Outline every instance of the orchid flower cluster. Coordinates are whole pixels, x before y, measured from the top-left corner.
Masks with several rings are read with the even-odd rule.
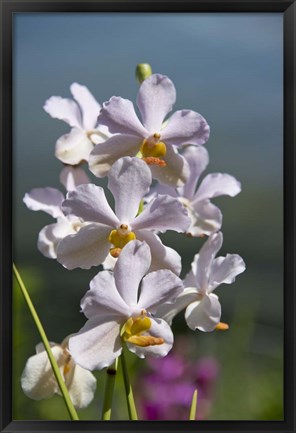
[[[171,324],[175,316],[183,310],[189,329],[207,332],[228,327],[221,322],[221,305],[214,291],[219,285],[232,283],[237,275],[245,270],[244,260],[237,253],[215,258],[222,245],[222,213],[210,200],[223,194],[234,198],[241,190],[240,182],[228,174],[216,173],[208,174],[199,181],[209,162],[208,152],[204,146],[209,137],[209,125],[202,115],[189,109],[178,110],[171,114],[176,98],[175,85],[166,75],[148,74],[139,87],[137,106],[141,117],[140,121],[132,101],[114,95],[101,106],[85,86],[73,82],[70,88],[73,99],[54,96],[45,101],[44,109],[51,117],[62,120],[70,126],[71,130],[56,141],[55,157],[64,164],[60,177],[65,193],[50,187],[33,189],[25,195],[23,201],[30,210],[47,212],[55,221],[40,230],[37,246],[43,255],[58,262],[66,269],[103,267],[89,283],[89,289],[81,301],[81,309],[87,320],[81,329],[67,337],[61,344],[50,343],[74,406],[78,408],[86,407],[93,398],[97,381],[91,372],[113,366],[125,347],[139,357],[166,357],[175,342]],[[59,391],[43,346],[39,344],[34,355],[27,362],[21,380],[22,388],[26,395],[34,399],[48,398]],[[195,250],[191,270],[183,281],[180,277],[182,268],[180,254],[164,244],[159,236],[169,230],[194,237],[207,237],[199,253]],[[108,177],[108,188],[114,199],[114,208],[109,205],[103,188],[92,183],[85,171],[86,166],[96,178]]]

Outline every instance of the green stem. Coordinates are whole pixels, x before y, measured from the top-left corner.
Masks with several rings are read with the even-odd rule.
[[[129,379],[127,367],[124,353],[123,349],[121,356],[121,361],[123,374],[125,389],[126,394],[129,417],[130,420],[138,420],[138,418],[134,400],[132,388]]]
[[[46,335],[37,313],[28,292],[22,279],[14,263],[13,265],[13,271],[21,290],[23,295],[31,314],[40,335],[49,359],[50,363],[58,384],[66,405],[68,411],[70,416],[71,420],[79,420],[78,416],[70,398],[69,394],[60,372],[59,368],[55,359],[53,355]]]
[[[104,420],[109,420],[111,419],[111,415],[112,401],[115,382],[117,373],[118,359],[118,357],[113,364],[107,368],[106,373],[107,374],[105,386],[104,400],[103,403],[102,415],[101,419]]]
[[[196,388],[193,394],[191,406],[190,411],[189,420],[196,420],[197,401],[198,392]]]

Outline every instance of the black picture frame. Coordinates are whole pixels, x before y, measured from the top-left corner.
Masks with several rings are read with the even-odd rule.
[[[1,269],[0,273],[1,283],[1,349],[0,358],[1,370],[0,374],[1,396],[0,422],[1,432],[79,432],[144,432],[189,432],[193,431],[206,432],[266,432],[270,433],[281,432],[289,433],[296,432],[294,409],[295,409],[295,311],[295,277],[294,273],[295,257],[295,173],[296,164],[294,147],[295,143],[295,56],[296,6],[294,0],[211,0],[161,1],[153,0],[140,2],[125,0],[116,0],[102,1],[98,0],[82,1],[37,0],[27,1],[0,0],[1,16],[1,115],[0,119],[1,143],[0,171],[1,175],[1,226],[0,230],[1,252]],[[284,19],[284,288],[284,305],[285,311],[284,334],[284,421],[276,421],[137,421],[12,421],[12,279],[12,186],[13,182],[12,163],[12,89],[12,15],[19,12],[173,12],[282,12]]]

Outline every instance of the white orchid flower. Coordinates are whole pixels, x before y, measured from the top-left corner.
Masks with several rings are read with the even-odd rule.
[[[55,156],[62,162],[71,165],[76,165],[83,161],[88,161],[89,154],[93,149],[95,144],[106,141],[105,140],[111,136],[107,128],[103,126],[96,128],[97,118],[100,112],[101,107],[89,90],[84,86],[77,83],[72,83],[70,90],[74,99],[75,100],[63,98],[59,96],[52,96],[46,101],[43,108],[52,117],[62,120],[71,126],[71,132],[64,135],[59,138],[56,143]]]
[[[213,331],[220,322],[221,314],[221,306],[217,295],[212,292],[221,284],[230,284],[235,281],[235,277],[244,271],[246,267],[242,258],[236,254],[227,254],[226,257],[214,258],[222,245],[223,239],[222,233],[218,232],[210,236],[201,249],[199,254],[195,255],[194,260],[191,266],[191,270],[186,277],[184,281],[185,291],[177,297],[175,304],[171,305],[167,304],[160,307],[157,311],[158,316],[163,318],[170,324],[177,313],[186,308],[185,319],[190,329],[194,330],[198,329],[206,332]]]
[[[91,372],[84,369],[80,366],[74,363],[73,359],[70,354],[68,348],[68,342],[69,336],[60,344],[50,343],[52,352],[56,360],[73,404],[77,408],[86,408],[93,399],[96,388],[96,379]],[[42,343],[39,343],[36,347],[36,355],[31,356],[27,361],[21,377],[21,386],[25,394],[32,399],[37,400],[46,399],[51,397],[55,394],[61,395],[59,387],[56,380],[46,351]]]
[[[229,174],[213,173],[206,175],[197,188],[200,176],[207,166],[209,161],[208,151],[202,146],[191,146],[186,146],[182,154],[188,163],[190,168],[190,173],[185,185],[177,188],[173,188],[166,185],[157,185],[144,200],[148,202],[159,194],[166,194],[179,199],[187,209],[191,220],[191,224],[187,231],[190,236],[198,236],[209,235],[220,230],[222,225],[222,213],[218,207],[211,203],[210,199],[220,196],[225,195],[232,197],[236,196],[241,190],[241,185],[239,181]]]
[[[151,270],[164,268],[170,269],[178,275],[181,270],[181,259],[178,253],[171,248],[164,246],[154,231],[164,232],[168,230],[174,230],[178,232],[185,232],[191,222],[186,210],[177,199],[167,196],[159,196],[148,204],[138,216],[139,206],[143,197],[148,191],[152,180],[150,171],[146,164],[139,158],[124,157],[117,161],[113,166],[108,175],[108,187],[115,200],[115,214],[108,203],[103,188],[90,184],[78,186],[75,190],[68,193],[66,199],[63,203],[62,208],[65,214],[74,215],[86,223],[76,234],[71,234],[59,242],[57,253],[57,259],[63,266],[69,269],[79,268],[88,269],[92,266],[99,266],[107,257],[109,253],[116,258],[127,243],[135,239],[148,242],[152,255]]]
[[[33,188],[30,192],[25,194],[23,201],[30,210],[39,211],[43,211],[47,213],[57,220],[57,222],[46,226],[39,232],[37,246],[40,252],[46,257],[56,259],[57,255],[56,253],[58,244],[64,237],[77,232],[83,225],[82,221],[77,217],[70,215],[65,216],[62,211],[61,205],[65,198],[62,192],[54,188],[48,187],[44,188]],[[61,172],[60,180],[68,192],[80,185],[89,182],[89,179],[81,167],[65,166]]]
[[[187,143],[191,143],[195,145],[203,145],[209,137],[209,127],[205,119],[199,114],[190,110],[178,110],[164,123],[164,119],[171,110],[176,100],[176,91],[173,83],[167,76],[155,74],[143,81],[138,92],[137,103],[143,121],[143,125],[139,120],[134,109],[133,103],[127,99],[113,96],[109,101],[104,103],[97,122],[107,126],[111,133],[117,134],[103,143],[96,145],[89,158],[90,169],[96,176],[101,177],[105,176],[115,161],[121,157],[139,155],[150,166],[153,177],[157,179],[162,183],[178,186],[183,184],[188,176],[188,165],[185,159],[178,153],[177,148]]]
[[[166,356],[173,344],[173,334],[170,327],[165,320],[159,319],[152,315],[163,302],[174,302],[175,298],[183,291],[182,281],[170,270],[164,269],[152,272],[147,274],[151,266],[151,256],[149,247],[146,243],[135,240],[127,244],[120,255],[114,269],[114,273],[105,270],[97,274],[90,283],[90,289],[81,301],[81,308],[88,320],[81,330],[69,339],[69,349],[74,361],[82,367],[90,370],[101,369],[112,364],[121,353],[123,342],[125,342],[129,350],[141,358],[150,355],[157,357]]]

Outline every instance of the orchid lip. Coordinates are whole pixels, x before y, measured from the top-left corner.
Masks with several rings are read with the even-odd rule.
[[[155,165],[161,167],[166,167],[167,165],[165,161],[159,158],[153,157],[146,157],[142,158],[146,163],[148,165]]]
[[[160,134],[156,133],[154,135],[146,139],[144,139],[140,148],[140,153],[143,160],[149,165],[156,165],[164,167],[166,163],[163,159],[167,152],[167,148],[165,143],[160,140]]]
[[[118,228],[118,229],[113,230],[110,232],[108,240],[114,247],[110,249],[110,253],[112,257],[117,258],[118,258],[121,252],[121,251],[127,243],[131,241],[136,239],[136,236],[134,232],[130,231],[129,226],[126,224],[122,223]]]
[[[164,339],[159,337],[154,336],[149,334],[149,330],[152,324],[150,319],[147,315],[146,310],[142,309],[140,315],[130,317],[125,323],[122,328],[121,333],[123,340],[131,344],[142,347],[146,347],[151,346],[160,345],[164,343]]]

